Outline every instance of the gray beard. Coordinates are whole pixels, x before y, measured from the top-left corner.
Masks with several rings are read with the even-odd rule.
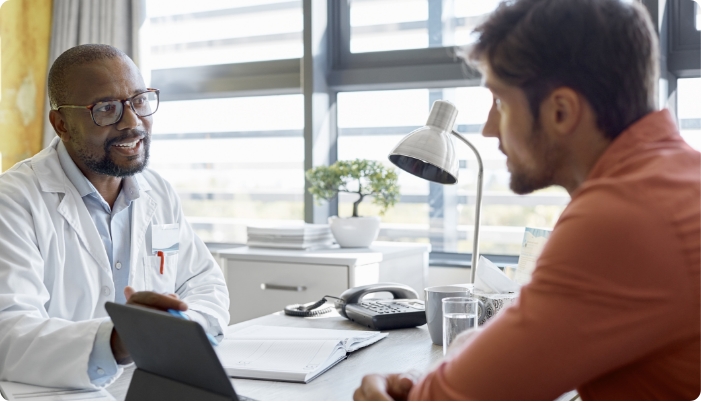
[[[90,155],[82,148],[76,148],[77,155],[85,165],[92,171],[99,174],[116,177],[127,177],[142,172],[146,167],[148,163],[150,155],[150,135],[146,134],[141,141],[144,148],[144,159],[142,163],[125,168],[119,166],[112,161],[109,154],[112,144],[122,140],[122,138],[118,138],[110,142],[105,145],[105,155],[101,160]]]

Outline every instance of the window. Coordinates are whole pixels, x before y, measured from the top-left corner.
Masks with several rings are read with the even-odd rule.
[[[490,12],[498,5],[498,0],[467,1],[463,0],[352,0],[350,4],[350,18],[351,32],[350,49],[352,53],[372,52],[376,51],[464,45],[470,42],[470,31]]]
[[[181,198],[184,212],[200,237],[207,242],[246,243],[246,224],[262,221],[304,221],[303,197],[304,183],[303,96],[286,90],[265,92],[270,96],[247,96],[227,97],[228,86],[211,82],[217,78],[210,67],[217,65],[229,72],[229,65],[301,57],[303,52],[302,36],[303,20],[301,0],[210,0],[203,2],[184,0],[150,0],[146,3],[149,23],[143,35],[151,47],[147,65],[153,72],[153,78],[166,77],[165,83],[153,82],[162,88],[162,100],[159,111],[155,116],[150,165],[173,185]],[[183,87],[180,83],[199,89],[178,91]],[[180,71],[174,79],[167,75],[173,71]]]
[[[678,79],[677,84],[677,112],[681,134],[687,143],[701,152],[701,78],[688,78],[686,79]]]
[[[302,132],[303,100],[301,95],[273,96],[162,102],[154,120],[153,138],[150,165],[175,187],[182,201],[184,213],[200,237],[205,241],[246,243],[246,225],[259,220],[275,221],[290,220],[303,221],[303,201],[304,183],[303,162],[304,152]]]
[[[515,196],[509,189],[509,175],[505,163],[506,158],[498,149],[498,139],[481,137],[480,130],[491,105],[491,93],[483,87],[464,87],[459,88],[398,90],[394,91],[347,92],[338,94],[339,159],[364,158],[378,160],[393,168],[387,157],[390,151],[409,132],[424,125],[433,101],[443,99],[453,102],[459,110],[455,128],[467,137],[478,149],[482,157],[485,171],[480,246],[482,254],[519,254],[525,226],[552,228],[570,198],[563,189],[549,188],[527,196]],[[425,181],[398,169],[401,192],[400,202],[383,217],[380,236],[382,240],[431,242],[433,251],[471,253],[476,185],[476,161],[471,151],[463,143],[455,142],[455,148],[460,161],[459,179],[457,186],[445,186]],[[349,216],[356,196],[343,194],[339,198],[339,215]],[[360,214],[376,215],[380,209],[365,201],[360,208]],[[369,139],[373,145],[367,146]]]
[[[148,23],[141,41],[150,43],[146,66],[152,70],[152,85],[161,89],[161,109],[154,119],[151,165],[174,185],[182,200],[185,213],[202,239],[212,242],[245,242],[247,224],[265,221],[324,223],[331,208],[310,208],[309,194],[305,192],[304,170],[312,161],[363,158],[377,160],[392,167],[386,156],[402,137],[424,124],[434,100],[443,99],[453,102],[459,109],[456,127],[480,150],[485,168],[480,251],[486,254],[518,255],[524,226],[552,228],[570,199],[561,188],[549,188],[522,197],[509,191],[509,175],[495,139],[481,137],[480,130],[492,101],[489,92],[480,86],[480,76],[454,57],[453,47],[472,43],[471,30],[499,5],[499,0],[324,0],[305,2],[298,0],[147,0]],[[459,141],[454,145],[460,161],[459,183],[453,187],[430,183],[400,171],[401,201],[383,217],[380,240],[430,242],[436,257],[469,261],[472,245],[476,176],[474,155]],[[671,44],[666,56],[670,77],[698,77],[698,43],[699,9],[675,0],[661,17],[667,19]],[[701,78],[678,79],[678,114],[683,137],[693,146],[701,150]],[[337,212],[342,216],[350,215],[353,195],[341,194]],[[368,201],[361,204],[361,214],[376,214],[379,210]],[[304,117],[322,126],[318,134],[304,127]],[[323,32],[302,35],[305,24]],[[313,85],[302,85],[302,80],[311,77]],[[312,44],[305,55],[304,42]]]
[[[150,24],[146,36],[151,48],[150,67],[155,69],[279,59],[300,58],[303,52],[302,41],[303,20],[301,0],[212,0],[202,1],[180,0],[149,0],[146,6]]]

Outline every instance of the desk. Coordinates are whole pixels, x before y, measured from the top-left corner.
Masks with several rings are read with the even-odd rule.
[[[426,325],[420,327],[388,331],[388,337],[374,344],[349,354],[348,358],[314,380],[307,384],[255,380],[235,379],[231,380],[237,393],[258,400],[352,400],[354,390],[359,386],[364,375],[372,373],[387,373],[402,372],[414,369],[425,371],[442,358],[442,347],[432,344]],[[231,328],[239,330],[252,325],[287,326],[291,327],[360,330],[365,328],[340,317],[335,311],[316,318],[302,318],[286,316],[280,312],[233,325]],[[133,371],[133,365],[114,383],[106,389],[118,400],[124,400]],[[560,396],[557,400],[570,400],[577,395],[574,390]]]
[[[386,373],[406,371],[410,369],[426,370],[442,357],[442,347],[433,345],[425,325],[417,328],[404,329],[387,331],[390,335],[377,343],[349,354],[348,358],[314,380],[307,384],[238,379],[231,379],[237,393],[258,400],[352,400],[353,392],[359,385],[363,376],[370,373]],[[251,325],[261,325],[353,330],[364,330],[364,328],[347,320],[333,312],[317,318],[302,318],[286,316],[281,313],[276,313],[233,325],[232,328],[241,329]],[[129,368],[117,381],[106,389],[118,400],[124,400],[133,369]]]

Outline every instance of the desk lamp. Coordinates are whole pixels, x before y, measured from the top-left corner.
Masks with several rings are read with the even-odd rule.
[[[478,162],[478,175],[472,260],[471,283],[474,283],[479,255],[479,231],[483,184],[483,165],[481,157],[476,148],[463,136],[457,132],[453,128],[458,112],[457,108],[452,103],[442,100],[436,100],[432,107],[426,125],[410,133],[399,142],[389,155],[389,160],[403,170],[423,179],[443,184],[456,184],[458,179],[459,164],[455,154],[451,134],[466,144],[474,153]]]

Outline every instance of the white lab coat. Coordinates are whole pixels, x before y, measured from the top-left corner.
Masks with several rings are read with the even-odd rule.
[[[32,158],[19,163],[0,176],[0,379],[48,386],[93,387],[88,376],[88,362],[98,327],[107,315],[104,307],[105,301],[114,301],[115,289],[108,257],[97,230],[78,192],[61,168],[56,150],[59,139],[55,138],[51,145]],[[228,324],[229,297],[222,272],[204,244],[195,234],[183,216],[179,199],[171,186],[155,172],[147,169],[137,176],[141,196],[132,203],[131,230],[132,234],[129,285],[139,290],[176,293],[195,311],[207,314],[213,318],[208,332],[215,334]],[[165,258],[164,274],[159,273],[160,258],[151,255],[151,225],[180,223],[180,252]]]

